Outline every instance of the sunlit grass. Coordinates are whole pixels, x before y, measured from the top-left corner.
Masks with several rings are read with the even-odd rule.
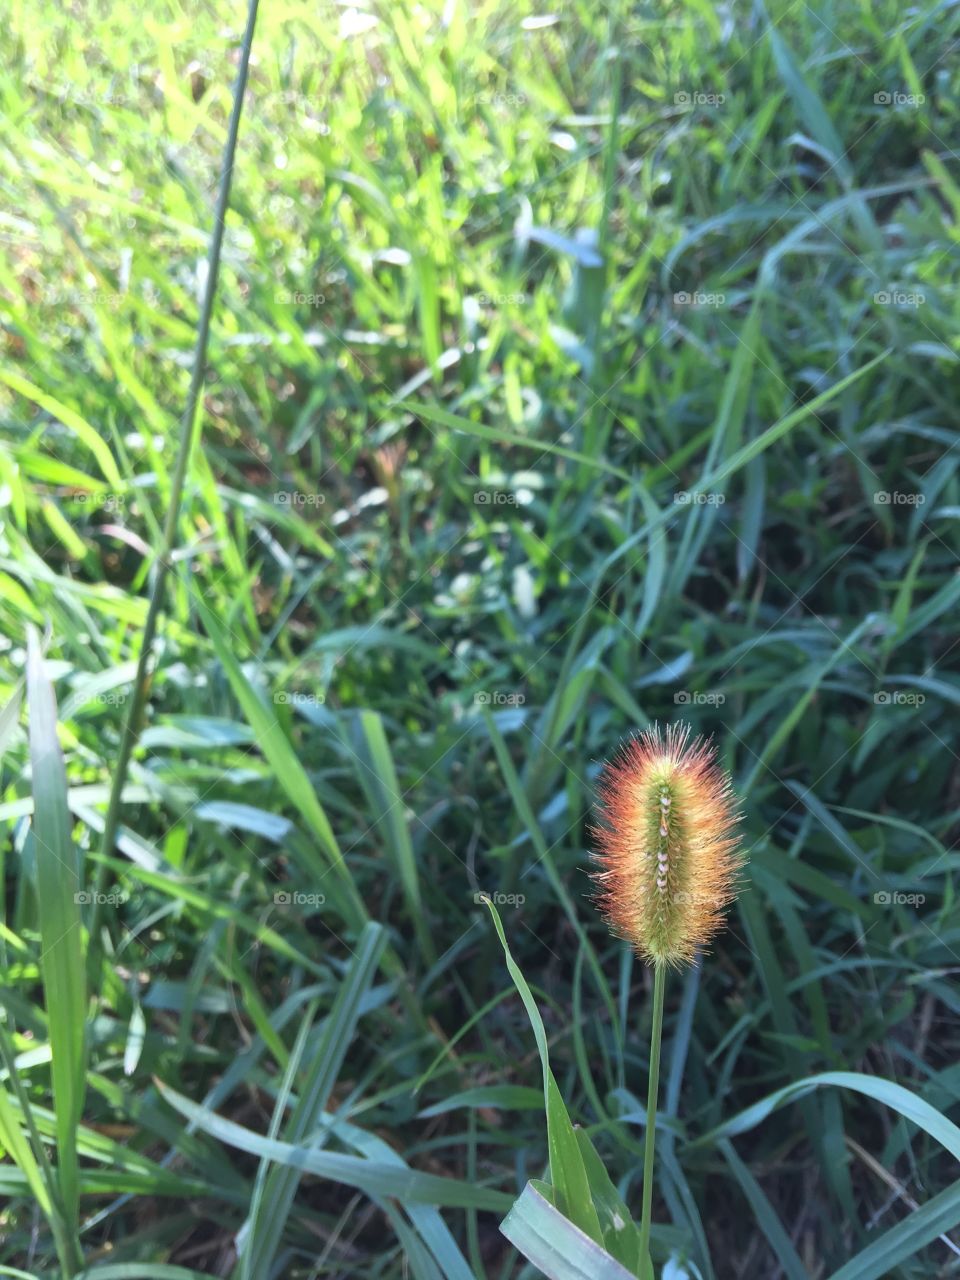
[[[244,14],[238,6],[72,9],[31,0],[9,10],[0,87],[0,294],[5,358],[0,362],[0,731],[4,875],[0,1263],[38,1277],[69,1271],[79,1248],[92,1276],[279,1275],[521,1277],[524,1263],[497,1228],[522,1191],[551,1168],[540,1063],[482,895],[490,896],[542,1027],[548,1061],[593,1199],[639,1216],[650,995],[646,977],[585,901],[596,765],[628,731],[679,718],[715,735],[743,802],[751,875],[710,966],[673,982],[666,998],[652,1258],[703,1276],[928,1277],[954,1266],[957,958],[957,513],[957,11],[880,5],[628,8],[398,5],[373,10],[264,3],[244,107],[201,405],[203,433],[176,504],[177,461]],[[171,506],[173,554],[114,849],[100,851],[158,553]],[[74,982],[90,949],[104,959],[98,1000],[80,1041]],[[104,900],[76,904],[37,844],[79,852],[82,883]],[[543,1196],[517,1210],[531,1234],[556,1229]],[[65,759],[69,831],[63,829],[57,796],[55,731]],[[38,628],[27,713],[20,708],[29,624]],[[52,937],[72,906],[86,928]]]

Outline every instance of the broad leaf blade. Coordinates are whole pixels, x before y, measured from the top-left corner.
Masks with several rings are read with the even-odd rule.
[[[549,1280],[636,1280],[636,1275],[625,1268],[600,1245],[589,1237],[564,1216],[533,1183],[529,1182],[501,1225],[500,1232]]]

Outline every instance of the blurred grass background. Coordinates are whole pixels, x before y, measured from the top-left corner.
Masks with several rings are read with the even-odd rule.
[[[653,1248],[705,1277],[823,1277],[939,1193],[954,1207],[881,1274],[922,1280],[958,1273],[956,1169],[936,1142],[875,1101],[825,1089],[777,1111],[734,1141],[694,1142],[771,1091],[824,1070],[861,1070],[903,1084],[946,1115],[957,1115],[958,827],[958,186],[957,5],[877,2],[626,5],[488,3],[320,5],[263,0],[251,63],[203,398],[203,443],[192,455],[145,719],[124,794],[119,844],[104,866],[99,838],[170,488],[244,17],[239,5],[10,3],[6,15],[1,154],[0,653],[4,910],[0,931],[10,1116],[32,1114],[43,1145],[55,1136],[54,1007],[43,997],[45,865],[31,820],[36,783],[19,705],[28,625],[44,630],[83,884],[103,877],[96,938],[106,960],[88,1047],[79,1172],[82,1253],[99,1274],[402,1277],[531,1275],[496,1229],[504,1207],[547,1158],[536,1049],[478,893],[495,894],[513,952],[540,1000],[560,1088],[630,1204],[638,1204],[649,976],[601,926],[588,897],[591,787],[599,763],[628,731],[680,716],[716,738],[742,794],[751,881],[712,957],[667,990],[663,1164]],[[7,1160],[0,1166],[4,1274],[60,1274],[28,1177]],[[303,1179],[265,1164],[264,1136],[317,1148]],[[253,1252],[238,1265],[234,1238],[246,1221]],[[376,1163],[377,1179],[327,1156]]]

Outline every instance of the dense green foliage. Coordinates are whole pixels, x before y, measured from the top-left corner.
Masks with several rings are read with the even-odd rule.
[[[511,1277],[533,1274],[497,1227],[548,1157],[537,1047],[480,892],[494,897],[512,953],[540,1006],[558,1089],[634,1213],[639,1202],[650,975],[603,927],[590,900],[589,826],[597,766],[630,730],[679,717],[714,735],[741,797],[750,882],[709,958],[667,985],[653,1254],[658,1273],[671,1252],[705,1278],[956,1275],[958,1052],[960,925],[953,889],[960,804],[957,470],[960,8],[931,0],[618,7],[566,0],[548,14],[506,0],[341,7],[262,0],[207,363],[200,446],[191,454],[146,713],[124,792],[119,845],[104,859],[99,843],[176,459],[244,7],[12,1],[6,12],[2,92],[0,571],[3,918],[0,1149],[0,1274],[61,1275],[78,1198],[81,1251],[94,1276]],[[82,954],[94,993],[81,1078]],[[814,1085],[736,1118],[771,1095],[822,1074]],[[878,1077],[870,1097],[846,1073]],[[68,813],[53,734],[65,755]]]

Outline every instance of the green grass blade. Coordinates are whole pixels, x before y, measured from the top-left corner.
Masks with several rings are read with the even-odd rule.
[[[37,899],[42,949],[41,969],[52,1056],[52,1080],[57,1119],[57,1180],[69,1229],[75,1234],[79,1211],[78,1168],[76,1137],[84,1102],[86,997],[82,924],[80,906],[81,877],[79,859],[71,837],[71,821],[67,804],[65,767],[57,735],[57,714],[53,688],[45,674],[39,638],[31,628],[28,639],[27,688],[32,785],[34,804],[33,831],[36,850]]]
[[[314,1050],[313,1062],[299,1090],[298,1100],[285,1131],[286,1139],[293,1143],[306,1142],[317,1128],[352,1040],[360,1014],[360,1003],[374,979],[382,954],[385,938],[381,927],[371,923],[366,926],[358,941],[356,952],[338,989],[336,999]],[[243,1254],[241,1275],[247,1280],[269,1275],[279,1246],[300,1180],[299,1171],[288,1167],[273,1169],[266,1178],[262,1196],[258,1196],[251,1208],[249,1235]],[[298,1063],[296,1055],[291,1058],[290,1075],[296,1070]]]
[[[397,406],[423,419],[449,429],[501,444],[513,444],[534,450],[539,454],[551,454],[615,476],[625,481],[631,480],[628,473],[604,461],[547,440],[537,439],[507,430],[500,426],[494,428],[481,424],[432,404],[408,402],[402,402]]]
[[[568,1112],[550,1066],[548,1045],[544,1025],[531,991],[513,957],[499,915],[488,898],[486,903],[502,946],[508,970],[516,986],[531,1023],[541,1062],[550,1163],[550,1172],[559,1210],[594,1242],[602,1243],[603,1237],[584,1162]]]
[[[956,1181],[905,1219],[879,1237],[833,1274],[829,1280],[877,1280],[891,1274],[892,1270],[915,1255],[939,1238],[944,1237],[960,1223],[960,1181]]]
[[[787,1233],[769,1201],[750,1171],[737,1154],[729,1140],[721,1139],[718,1146],[749,1204],[760,1227],[775,1253],[788,1280],[810,1280],[808,1275]]]
[[[500,1232],[549,1280],[636,1280],[637,1273],[629,1271],[599,1244],[569,1221],[546,1197],[548,1189],[530,1182],[526,1187],[501,1225]]]
[[[411,839],[406,814],[407,807],[400,788],[393,759],[380,716],[372,710],[361,710],[358,717],[360,741],[356,752],[359,779],[368,799],[370,820],[375,822],[388,855],[394,861],[408,911],[424,960],[428,965],[434,962],[436,955],[423,905],[418,864]]]
[[[293,747],[276,718],[247,679],[233,651],[229,638],[206,606],[197,598],[195,602],[202,622],[257,743],[286,794],[317,841],[324,856],[320,858],[309,857],[304,870],[311,879],[331,886],[331,893],[335,892],[347,918],[355,927],[362,927],[366,915],[329,820]],[[326,873],[331,870],[336,874],[332,884]]]
[[[450,1178],[397,1167],[387,1162],[326,1152],[263,1137],[198,1105],[158,1080],[157,1087],[170,1105],[199,1129],[240,1150],[356,1189],[373,1196],[393,1197],[405,1204],[409,1203],[506,1212],[514,1199],[502,1192]]]
[[[852,1090],[888,1107],[930,1135],[956,1158],[960,1160],[960,1128],[923,1099],[900,1085],[888,1080],[855,1072],[827,1072],[807,1077],[775,1091],[722,1124],[689,1144],[690,1149],[712,1144],[722,1138],[731,1138],[749,1131],[769,1117],[776,1110],[801,1098],[816,1089],[833,1087]]]

